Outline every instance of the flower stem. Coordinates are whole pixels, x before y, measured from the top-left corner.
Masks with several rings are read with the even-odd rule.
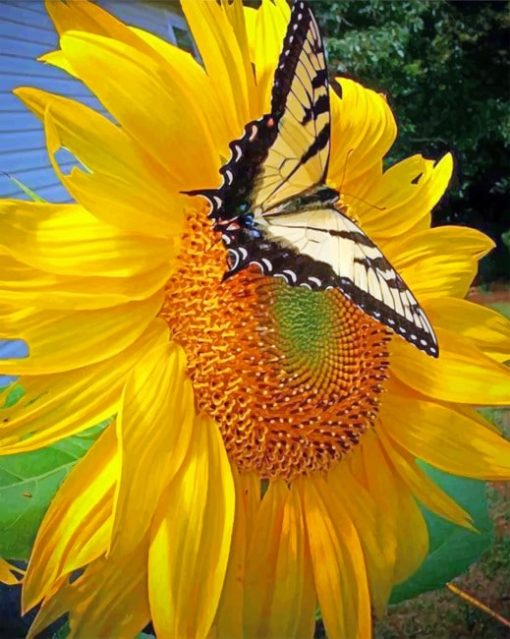
[[[471,595],[467,593],[454,584],[450,582],[445,585],[450,591],[471,605],[477,608],[493,618],[506,627],[510,628],[510,620],[501,615]]]

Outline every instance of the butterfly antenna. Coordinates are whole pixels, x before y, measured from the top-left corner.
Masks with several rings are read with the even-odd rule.
[[[382,211],[386,210],[386,207],[382,207],[371,203],[366,200],[365,199],[343,191],[341,191],[341,194],[349,197],[350,198],[357,200],[361,202],[371,208],[373,208],[377,210]]]

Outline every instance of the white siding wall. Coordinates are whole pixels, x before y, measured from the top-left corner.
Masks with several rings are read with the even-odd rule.
[[[12,93],[12,89],[21,86],[32,86],[74,98],[94,108],[102,110],[98,102],[82,84],[57,69],[36,61],[37,57],[57,48],[57,37],[45,9],[43,0],[0,0],[0,197],[27,199],[26,195],[9,179],[8,175],[12,175],[45,199],[55,202],[69,202],[69,196],[52,170],[47,154],[42,127],[39,122]],[[186,30],[184,20],[163,8],[145,4],[137,0],[105,0],[99,3],[128,24],[142,28],[175,43],[176,39],[174,29]],[[0,359],[27,356],[27,347],[19,340],[6,341],[0,339]],[[8,384],[13,378],[1,375],[0,362],[0,389]],[[60,161],[63,167],[71,165],[74,160]]]
[[[56,202],[68,201],[69,197],[52,171],[47,155],[42,128],[37,119],[29,113],[19,100],[11,93],[13,88],[20,86],[33,86],[74,98],[94,108],[102,109],[97,101],[81,83],[71,78],[65,73],[36,61],[40,55],[57,48],[57,37],[45,9],[43,0],[0,0],[0,197],[27,198],[7,176],[12,175],[44,198]],[[102,0],[98,3],[128,24],[142,28],[175,43],[174,29],[187,29],[184,20],[166,9],[135,0]],[[72,164],[72,159],[61,161],[64,169]]]

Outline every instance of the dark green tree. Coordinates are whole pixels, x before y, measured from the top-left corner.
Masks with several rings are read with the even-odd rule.
[[[344,73],[385,94],[398,118],[399,138],[388,159],[394,161],[418,151],[433,159],[448,150],[452,150],[456,161],[456,174],[447,197],[441,202],[435,213],[434,224],[457,223],[476,227],[490,235],[499,247],[482,265],[480,280],[485,282],[510,276],[510,253],[500,236],[510,228],[510,114],[508,102],[510,83],[509,51],[510,19],[508,2],[428,0],[314,0],[313,7],[326,36],[330,74]]]

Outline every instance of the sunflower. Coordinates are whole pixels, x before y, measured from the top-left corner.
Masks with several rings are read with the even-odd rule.
[[[384,97],[349,79],[338,79],[342,92],[332,92],[332,151],[327,183],[342,192],[342,208],[367,232],[406,280],[435,326],[441,350],[439,359],[430,358],[365,315],[336,290],[319,293],[292,288],[251,268],[222,283],[226,252],[211,228],[206,203],[181,192],[219,185],[219,169],[246,122],[267,111],[273,76],[290,12],[285,2],[264,0],[257,10],[236,3],[181,1],[204,66],[190,55],[144,31],[128,27],[90,2],[47,2],[62,48],[43,59],[82,80],[112,115],[110,119],[76,102],[37,89],[21,88],[15,93],[44,124],[49,157],[75,203],[59,204],[6,200],[0,204],[1,271],[0,338],[25,339],[31,352],[27,358],[2,360],[2,373],[21,376],[24,398],[1,414],[0,445],[4,455],[34,450],[116,416],[60,487],[39,529],[23,585],[24,610],[40,605],[30,636],[68,612],[72,637],[134,637],[151,619],[158,637],[311,637],[318,605],[329,637],[343,639],[371,636],[371,607],[382,615],[393,586],[414,573],[428,552],[428,532],[418,503],[460,526],[472,527],[470,516],[423,473],[417,458],[454,475],[497,480],[510,477],[510,447],[473,407],[509,403],[509,324],[495,312],[464,300],[480,259],[493,243],[478,231],[456,227],[430,228],[431,211],[446,189],[453,168],[450,154],[435,163],[417,154],[383,171],[382,160],[396,137],[396,124]],[[56,157],[61,147],[69,150],[81,165],[64,175]]]

